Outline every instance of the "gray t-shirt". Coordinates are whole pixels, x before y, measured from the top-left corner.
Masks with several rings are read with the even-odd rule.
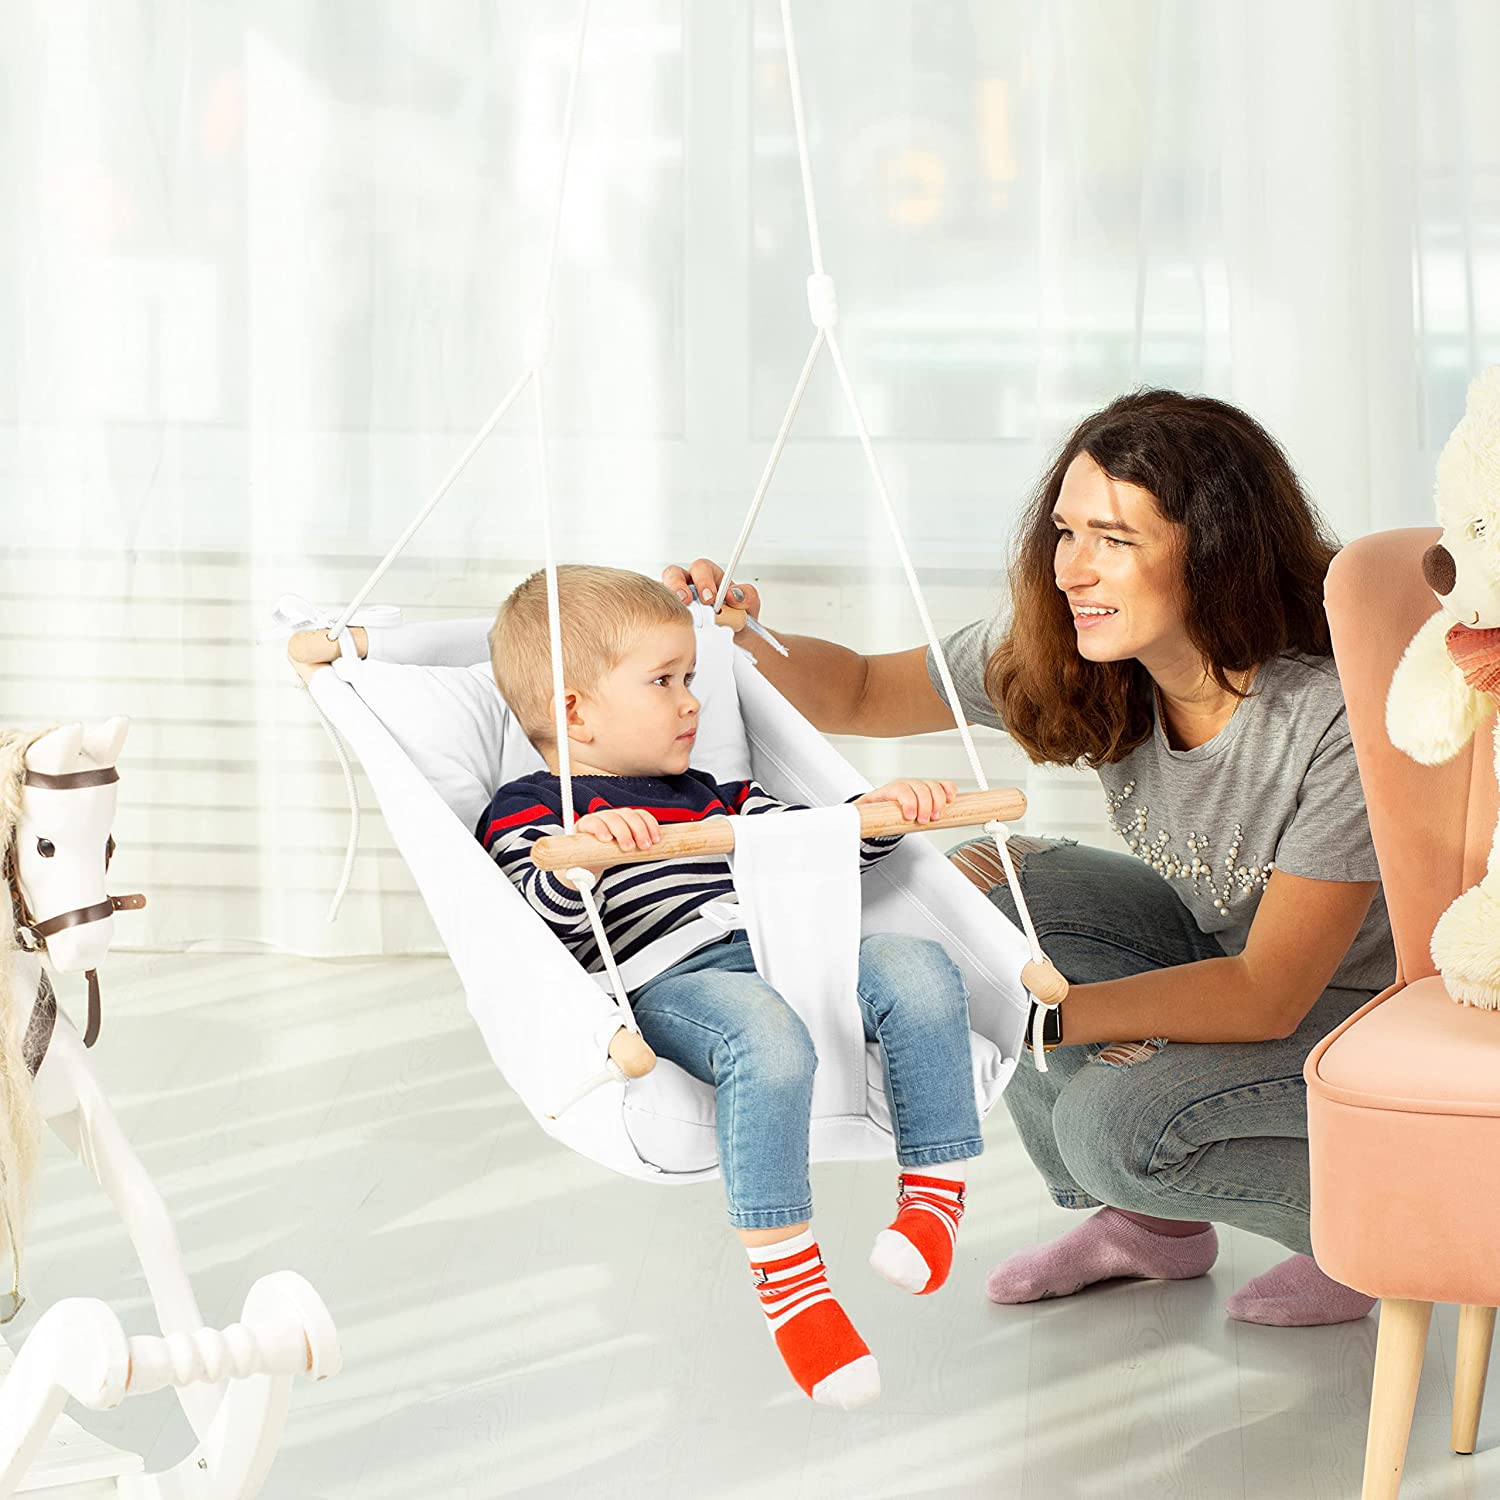
[[[1273,869],[1312,879],[1364,882],[1380,879],[1338,675],[1332,659],[1287,652],[1263,665],[1229,723],[1206,744],[1185,751],[1170,748],[1157,713],[1152,737],[1115,764],[1100,767],[1109,821],[1131,851],[1166,878],[1204,933],[1213,935],[1229,955],[1243,951],[1256,909]],[[975,621],[943,641],[962,709],[971,722],[1005,728],[983,687],[984,667],[1002,627],[995,621]],[[1331,980],[1331,987],[1376,992],[1394,980],[1395,956],[1383,892],[1377,892],[1355,939]],[[939,696],[945,698],[930,650],[927,669]]]

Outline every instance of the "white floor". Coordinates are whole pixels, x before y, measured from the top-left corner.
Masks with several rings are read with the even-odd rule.
[[[1218,1268],[1195,1284],[1122,1284],[1056,1303],[1002,1310],[982,1300],[982,1270],[1072,1220],[1047,1203],[1002,1110],[989,1122],[953,1283],[937,1298],[913,1300],[876,1281],[863,1263],[869,1239],[889,1213],[894,1171],[878,1164],[815,1172],[819,1233],[841,1296],[882,1362],[885,1396],[853,1415],[816,1410],[787,1382],[763,1329],[739,1250],[723,1227],[717,1184],[672,1191],[623,1182],[554,1146],[528,1118],[488,1062],[448,963],[437,959],[326,964],[274,956],[125,955],[103,971],[106,1020],[96,1060],[122,1118],[173,1209],[209,1320],[231,1321],[257,1274],[291,1266],[317,1284],[341,1328],[346,1370],[334,1382],[297,1388],[283,1450],[263,1494],[290,1500],[494,1497],[967,1497],[1329,1500],[1358,1494],[1376,1323],[1302,1333],[1241,1327],[1224,1320],[1223,1297],[1280,1256],[1273,1244],[1229,1231]],[[18,1330],[61,1295],[103,1294],[139,1333],[153,1328],[124,1237],[80,1170],[53,1145],[32,1224],[29,1299]],[[1456,1459],[1446,1448],[1455,1318],[1447,1308],[1436,1321],[1408,1460],[1405,1500],[1475,1500],[1500,1493],[1500,1398],[1490,1404],[1476,1458]],[[166,1394],[80,1419],[104,1436],[141,1445],[162,1465],[186,1448],[186,1425]]]

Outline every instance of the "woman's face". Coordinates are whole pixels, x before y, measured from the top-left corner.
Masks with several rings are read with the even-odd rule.
[[[1079,654],[1097,662],[1139,659],[1150,669],[1154,662],[1165,665],[1189,647],[1184,621],[1183,527],[1164,519],[1149,491],[1108,476],[1086,452],[1069,464],[1052,518],[1057,531],[1054,569],[1057,586],[1067,597],[1073,617]]]

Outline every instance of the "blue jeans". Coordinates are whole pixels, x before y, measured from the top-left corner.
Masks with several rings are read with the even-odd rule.
[[[808,1166],[810,1113],[816,1056],[807,1028],[786,1001],[756,972],[749,941],[736,933],[686,958],[633,992],[632,1007],[644,1038],[656,1052],[715,1088],[718,1145],[731,1225],[739,1229],[774,1228],[806,1222],[812,1211]],[[983,1148],[972,1080],[967,991],[962,975],[938,942],[893,935],[865,938],[860,945],[857,996],[867,1040],[881,1042],[899,1163],[914,1168],[979,1156]]]
[[[1370,991],[1328,989],[1289,1038],[1238,1044],[1167,1043],[1137,1062],[1110,1062],[1103,1045],[1062,1046],[1048,1056],[1049,1072],[1040,1074],[1026,1054],[1003,1096],[1026,1149],[1059,1206],[1072,1208],[1113,1207],[1168,1219],[1220,1221],[1264,1235],[1300,1253],[1311,1254],[1306,1099],[1303,1064],[1315,1044],[1372,996]],[[1131,856],[1047,840],[1014,838],[1011,847],[1042,946],[1058,969],[1073,983],[1097,982],[1225,955],[1214,937],[1204,934],[1161,876]],[[989,891],[990,900],[1013,921],[1018,920],[1009,887],[999,883]]]

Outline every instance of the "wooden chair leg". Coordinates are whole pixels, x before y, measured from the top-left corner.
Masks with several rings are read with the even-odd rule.
[[[1456,1454],[1472,1454],[1475,1449],[1496,1317],[1496,1308],[1465,1305],[1461,1308],[1458,1331],[1451,1434],[1451,1447]]]
[[[1397,1500],[1432,1312],[1432,1303],[1390,1298],[1382,1300],[1361,1500]]]

